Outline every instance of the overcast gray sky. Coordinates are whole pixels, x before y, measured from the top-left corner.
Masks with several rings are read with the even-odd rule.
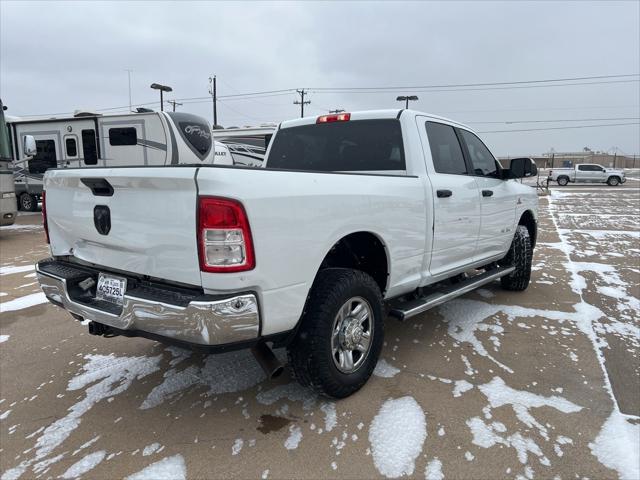
[[[575,151],[586,147],[605,151],[617,147],[619,152],[640,154],[640,89],[639,76],[575,81],[569,86],[544,83],[540,87],[448,90],[443,89],[363,92],[323,92],[316,88],[419,86],[506,82],[640,73],[640,1],[616,2],[381,2],[263,3],[59,2],[32,3],[1,1],[0,6],[0,94],[11,115],[50,114],[85,109],[128,107],[127,69],[132,69],[132,103],[158,102],[158,93],[148,88],[153,81],[170,85],[175,90],[165,98],[189,99],[179,109],[211,118],[211,100],[198,98],[208,96],[208,76],[217,74],[219,95],[301,88],[310,89],[307,114],[318,115],[335,108],[350,110],[399,107],[396,96],[403,93],[419,95],[412,108],[453,118],[481,132],[616,123],[637,123],[623,126],[480,134],[497,155],[535,154],[550,151]],[[270,96],[221,98],[219,105],[219,123],[226,125],[252,125],[299,116],[295,92],[282,92]],[[576,120],[580,122],[532,123],[480,123],[536,120]]]

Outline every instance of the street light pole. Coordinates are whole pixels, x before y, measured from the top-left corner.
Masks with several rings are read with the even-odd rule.
[[[166,92],[171,92],[173,91],[171,87],[169,86],[163,85],[156,83],[150,84],[150,88],[155,89],[160,91],[160,103],[161,111],[163,111],[163,93]]]
[[[213,77],[209,77],[209,81],[210,85],[209,88],[209,92],[212,97],[213,107],[213,126],[217,125],[217,93],[216,76],[214,75]]]
[[[405,103],[405,108],[408,109],[409,103],[409,101],[417,101],[418,99],[418,97],[414,95],[410,95],[412,96],[399,96],[395,99],[398,101],[404,101]]]

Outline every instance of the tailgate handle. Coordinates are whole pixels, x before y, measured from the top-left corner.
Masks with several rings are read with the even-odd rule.
[[[94,196],[112,196],[114,192],[112,185],[104,178],[81,178],[81,182],[91,190]]]

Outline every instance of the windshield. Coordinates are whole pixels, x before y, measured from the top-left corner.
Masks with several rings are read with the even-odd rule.
[[[275,136],[267,162],[267,168],[271,168],[316,171],[402,171],[406,169],[400,122],[395,119],[378,119],[376,120],[361,120],[309,125],[280,129]]]
[[[10,149],[9,140],[8,128],[5,120],[4,111],[4,107],[0,99],[0,161],[11,161],[11,153]]]

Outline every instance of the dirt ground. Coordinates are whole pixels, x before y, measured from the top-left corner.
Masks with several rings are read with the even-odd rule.
[[[591,186],[553,188],[552,195],[540,197],[539,235],[530,288],[521,294],[501,290],[499,282],[455,300],[406,323],[387,320],[382,359],[369,383],[353,397],[335,402],[317,397],[293,382],[288,371],[277,380],[267,381],[248,351],[206,357],[144,339],[93,337],[64,311],[43,301],[31,265],[48,254],[39,215],[20,215],[17,225],[0,229],[0,479],[24,478],[241,478],[359,478],[411,476],[421,478],[638,478],[640,474],[640,362],[638,357],[640,312],[640,182],[633,180],[621,187]]]

